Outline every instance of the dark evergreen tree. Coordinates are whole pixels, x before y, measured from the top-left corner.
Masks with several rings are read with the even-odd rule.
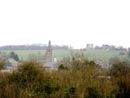
[[[11,52],[10,54],[10,58],[12,58],[17,61],[19,61],[19,57],[18,56],[15,52]]]

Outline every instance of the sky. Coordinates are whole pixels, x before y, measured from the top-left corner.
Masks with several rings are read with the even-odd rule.
[[[0,0],[0,46],[6,45],[10,45],[33,44],[39,43],[43,44],[47,44],[48,40],[51,40],[53,45],[67,45],[71,46],[75,48],[81,48],[86,47],[87,42],[88,43],[93,43],[97,45],[107,44],[112,45],[128,47],[130,47],[130,0]]]

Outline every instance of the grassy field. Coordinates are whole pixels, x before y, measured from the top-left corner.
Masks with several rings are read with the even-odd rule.
[[[40,59],[44,58],[45,50],[14,50],[13,53],[14,51],[17,55],[18,53],[18,55],[20,59],[21,60],[25,61],[26,60],[32,59],[33,58]],[[53,50],[53,56],[57,58],[59,60],[63,59],[63,58],[71,56],[70,55],[70,51],[68,50]],[[2,53],[7,56],[13,51],[11,50],[3,50]]]
[[[128,59],[128,57],[126,51],[114,51],[100,50],[89,50],[85,52],[85,53],[89,59],[94,60],[99,60],[97,59],[102,60],[108,62],[110,58],[117,57],[118,57],[122,60],[124,61],[124,60]],[[124,53],[124,55],[119,54],[121,53]]]
[[[108,62],[110,58],[117,57],[118,57],[122,60],[129,60],[128,55],[127,57],[127,52],[125,51],[116,51],[100,50],[88,50],[84,51],[76,50],[53,50],[53,56],[57,58],[57,60],[60,60],[66,57],[70,57],[75,54],[78,53],[80,54],[83,53],[85,57],[86,57],[91,60],[102,60],[106,62]],[[42,59],[44,57],[45,51],[46,50],[14,50],[15,53],[17,53],[20,59],[21,60],[26,61],[24,60],[37,59]],[[7,51],[2,51],[5,55],[9,55],[9,54],[12,50],[11,51],[7,50],[9,51],[5,50]],[[123,55],[120,54],[123,53]]]

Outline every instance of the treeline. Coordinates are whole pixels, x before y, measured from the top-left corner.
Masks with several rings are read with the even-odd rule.
[[[122,51],[126,51],[128,49],[123,47],[124,46],[119,46],[117,47],[113,45],[110,45],[104,44],[101,46],[96,46],[98,45],[94,46],[93,44],[87,44],[86,47],[86,49],[92,49],[101,50],[99,49],[108,50],[114,50],[119,51],[117,50]]]
[[[46,45],[10,45],[6,46],[2,46],[1,45],[0,50],[43,50],[47,49],[48,46]],[[56,45],[51,47],[54,49],[69,49],[69,47],[65,45],[61,46]]]
[[[10,73],[0,73],[0,98],[130,98],[130,67],[127,66],[127,63],[122,62],[114,64],[113,64],[111,68],[107,70],[103,69],[93,61],[90,61],[84,58],[78,58],[73,57],[71,61],[67,59],[65,60],[59,65],[58,70],[47,71],[42,65],[38,63],[33,61],[29,62],[24,62],[19,65],[18,69]]]

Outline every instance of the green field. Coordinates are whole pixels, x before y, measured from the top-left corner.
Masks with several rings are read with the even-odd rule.
[[[45,50],[14,50],[13,53],[14,51],[17,55],[18,53],[18,55],[20,59],[21,60],[25,61],[28,60],[33,59],[31,58],[40,59],[44,58]],[[63,59],[61,58],[69,57],[70,55],[70,51],[68,50],[53,50],[53,57],[55,57],[59,60]],[[5,50],[1,51],[4,55],[8,56],[12,51],[13,50]]]
[[[127,61],[126,60],[128,61],[129,59],[127,55],[127,52],[125,51],[116,51],[100,50],[87,50],[83,51],[77,50],[53,50],[53,56],[57,58],[57,60],[60,60],[66,57],[72,57],[72,55],[75,55],[77,53],[81,54],[82,52],[84,55],[84,56],[91,60],[102,60],[106,62],[108,62],[110,58],[117,57],[118,57],[122,60],[125,61],[123,60]],[[36,59],[42,59],[44,57],[45,51],[46,50],[14,50],[15,53],[17,53],[20,59],[20,60],[27,61],[25,60]],[[13,50],[9,51],[5,50],[1,52],[5,54],[5,55],[9,55],[9,53]],[[124,54],[121,54],[122,53]]]

